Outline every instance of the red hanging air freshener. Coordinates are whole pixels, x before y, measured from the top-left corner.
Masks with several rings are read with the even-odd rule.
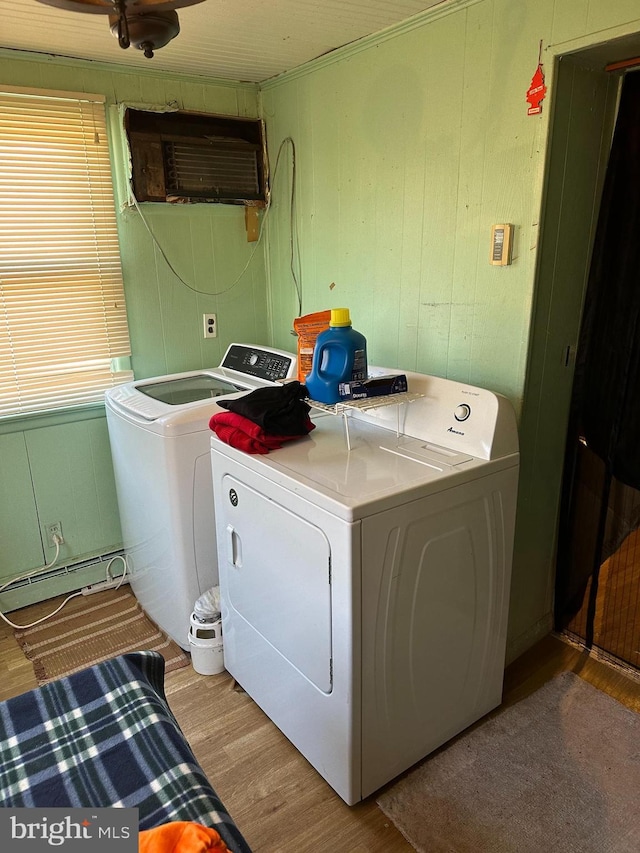
[[[530,105],[528,109],[528,115],[533,115],[541,113],[542,109],[541,103],[545,96],[547,89],[544,83],[544,74],[542,68],[541,60],[542,40],[540,46],[539,59],[538,66],[534,74],[529,88],[526,95],[526,99]]]

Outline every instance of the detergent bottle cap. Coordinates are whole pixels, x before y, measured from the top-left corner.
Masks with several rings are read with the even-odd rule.
[[[331,313],[330,326],[335,327],[343,327],[351,325],[350,312],[349,308],[339,308],[337,309],[331,309]]]

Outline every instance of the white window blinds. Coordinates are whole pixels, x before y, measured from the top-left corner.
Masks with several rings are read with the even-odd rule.
[[[70,407],[103,399],[104,390],[131,377],[130,371],[117,371],[113,360],[130,355],[107,138],[105,105],[91,96],[60,96],[56,93],[26,94],[19,92],[0,92],[0,416]]]

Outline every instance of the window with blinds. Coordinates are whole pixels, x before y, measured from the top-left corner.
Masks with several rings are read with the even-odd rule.
[[[0,417],[76,406],[102,400],[105,389],[131,378],[130,370],[117,370],[117,360],[130,354],[103,98],[95,96],[0,90]]]

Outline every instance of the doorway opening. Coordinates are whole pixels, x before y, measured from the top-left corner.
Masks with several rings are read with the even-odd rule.
[[[637,236],[640,231],[640,73],[633,71],[624,76],[619,92],[619,105],[607,164],[584,299],[569,413],[558,536],[555,601],[555,627],[587,648],[622,665],[640,670],[640,434],[640,241]]]

